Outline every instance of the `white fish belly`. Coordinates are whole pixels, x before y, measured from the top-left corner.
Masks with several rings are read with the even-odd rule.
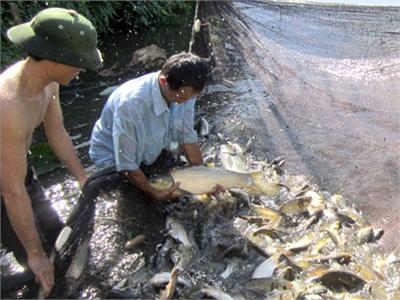
[[[252,186],[253,181],[250,175],[245,173],[240,173],[220,168],[210,168],[202,166],[195,166],[174,170],[171,174],[175,182],[180,182],[180,189],[181,189],[193,194],[202,194],[210,192],[218,183],[228,189],[231,188],[242,188]]]

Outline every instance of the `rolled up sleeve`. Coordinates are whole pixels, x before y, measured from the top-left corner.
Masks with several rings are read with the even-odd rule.
[[[197,133],[194,129],[194,117],[195,103],[195,99],[192,99],[185,103],[185,104],[183,116],[183,128],[182,135],[179,140],[180,145],[181,144],[186,144],[197,143],[198,138],[197,137]]]
[[[143,150],[141,147],[139,142],[143,134],[141,115],[134,109],[127,109],[121,104],[114,112],[113,140],[115,152],[115,163],[117,171],[129,170],[135,170],[139,168],[141,157]]]

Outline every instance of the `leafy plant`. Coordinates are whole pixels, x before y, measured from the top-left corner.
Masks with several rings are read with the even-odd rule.
[[[154,29],[163,25],[176,25],[181,17],[188,14],[194,10],[195,1],[90,1],[85,0],[81,1],[0,1],[1,21],[1,68],[20,57],[21,52],[17,50],[15,46],[11,45],[6,38],[6,31],[11,27],[21,22],[27,22],[42,9],[49,7],[62,7],[75,10],[84,15],[93,22],[98,32],[100,40],[108,34],[129,28],[139,32],[143,30]]]
[[[30,162],[35,169],[38,175],[44,174],[52,171],[60,167],[61,165],[59,161],[54,153],[48,143],[45,142],[41,143],[37,143],[31,146],[30,150],[30,154],[28,158]]]

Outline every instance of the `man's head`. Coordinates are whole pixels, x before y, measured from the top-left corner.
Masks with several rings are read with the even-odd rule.
[[[30,22],[21,24],[10,28],[7,32],[7,36],[12,42],[20,47],[33,56],[82,69],[89,69],[93,70],[102,64],[102,58],[100,52],[97,48],[97,34],[95,28],[88,19],[74,11],[61,8],[48,8],[38,13]]]
[[[159,80],[164,97],[171,102],[183,103],[189,99],[198,95],[204,87],[207,80],[210,69],[208,60],[191,53],[181,52],[170,57],[164,64],[161,70]]]

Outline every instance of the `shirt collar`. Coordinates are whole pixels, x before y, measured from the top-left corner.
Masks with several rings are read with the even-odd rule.
[[[160,88],[158,79],[160,72],[160,71],[154,73],[153,81],[152,96],[153,94],[152,100],[153,98],[153,107],[155,115],[158,116],[160,115],[164,112],[169,110],[168,106],[163,96],[162,96]]]

